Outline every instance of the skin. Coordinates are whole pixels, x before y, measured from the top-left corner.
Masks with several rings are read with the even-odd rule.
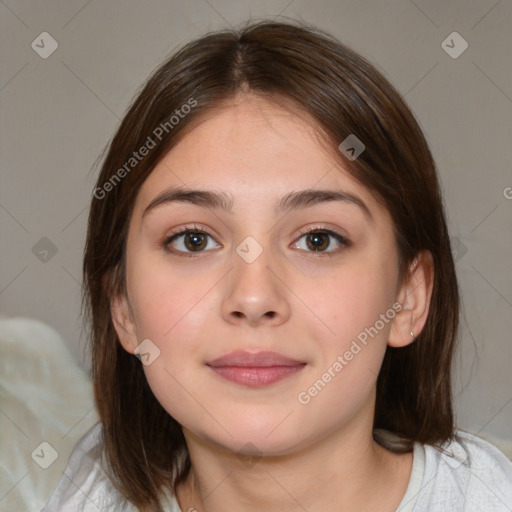
[[[144,339],[150,339],[161,355],[143,369],[157,400],[183,427],[192,463],[191,476],[176,490],[181,509],[211,512],[228,510],[307,511],[344,510],[395,511],[406,491],[412,466],[412,454],[396,455],[377,445],[372,438],[376,380],[387,345],[398,347],[412,343],[411,330],[418,336],[425,323],[432,289],[432,261],[429,253],[421,254],[411,268],[411,277],[400,289],[398,285],[398,257],[391,219],[386,209],[334,159],[319,141],[313,120],[249,93],[235,98],[213,115],[196,124],[154,169],[139,191],[129,229],[127,244],[127,296],[114,297],[111,314],[122,346],[132,354]],[[204,363],[236,349],[270,350],[307,363],[300,372],[270,386],[254,389],[223,380]],[[306,405],[296,398],[324,374],[364,328],[371,326],[397,301],[408,309],[400,312]],[[325,202],[274,216],[273,205],[286,193],[310,188],[343,190],[360,198],[372,213],[370,221],[359,206],[346,202]],[[163,204],[142,215],[146,207],[165,189],[178,186],[225,192],[233,197],[233,213],[186,203]],[[187,225],[210,233],[206,248],[187,257],[184,236],[173,242],[167,252],[161,242]],[[330,257],[311,248],[302,232],[315,228],[335,230],[352,242],[345,248],[328,236]],[[255,239],[264,252],[249,264],[235,250],[248,235]]]

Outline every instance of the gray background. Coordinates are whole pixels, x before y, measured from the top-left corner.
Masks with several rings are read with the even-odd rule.
[[[2,316],[30,316],[51,325],[61,334],[83,367],[89,367],[83,352],[85,335],[81,334],[80,303],[81,263],[89,202],[96,174],[91,167],[117,126],[132,97],[151,71],[181,44],[206,31],[235,25],[247,19],[281,15],[310,22],[327,30],[371,60],[403,94],[422,125],[437,162],[444,192],[463,300],[462,347],[456,361],[455,387],[458,424],[507,446],[511,441],[512,407],[512,282],[511,263],[512,174],[511,170],[512,100],[511,52],[512,0],[321,1],[289,0],[262,1],[196,0],[181,2],[168,0],[140,1],[57,0],[41,2],[7,0],[0,2],[0,42],[2,65],[0,81],[1,179],[0,206],[1,251],[0,296]],[[470,46],[457,58],[453,58],[442,48],[442,42],[456,30]],[[45,60],[30,46],[46,31],[58,42],[58,49]],[[44,253],[50,247],[47,237],[57,250]],[[456,50],[462,47],[447,40]]]

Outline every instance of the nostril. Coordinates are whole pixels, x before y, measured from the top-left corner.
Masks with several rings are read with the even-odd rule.
[[[274,318],[276,314],[274,311],[270,311],[264,314],[266,315],[266,316],[270,318]]]

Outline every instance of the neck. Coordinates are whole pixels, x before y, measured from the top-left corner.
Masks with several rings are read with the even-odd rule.
[[[399,455],[389,452],[373,441],[372,434],[373,418],[362,427],[361,420],[332,432],[315,443],[289,454],[276,456],[243,457],[219,447],[184,430],[193,468],[186,482],[176,490],[182,511],[216,512],[231,510],[282,512],[304,510],[311,512],[329,510],[396,510],[407,488],[412,466],[412,454]]]

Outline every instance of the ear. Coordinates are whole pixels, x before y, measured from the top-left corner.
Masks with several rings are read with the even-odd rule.
[[[434,267],[432,254],[428,251],[421,251],[409,267],[409,275],[398,294],[397,300],[402,305],[402,309],[397,312],[393,321],[388,341],[388,345],[394,347],[403,347],[412,343],[421,332],[426,322],[428,315],[432,293],[434,277]]]
[[[138,346],[135,325],[129,304],[125,294],[122,293],[111,298],[110,307],[112,321],[120,342],[124,349],[128,352],[133,354],[135,349]]]

